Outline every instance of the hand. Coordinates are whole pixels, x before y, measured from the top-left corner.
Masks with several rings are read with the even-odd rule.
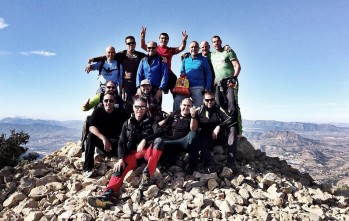
[[[139,152],[143,151],[144,148],[146,144],[146,140],[145,139],[141,139],[143,140],[138,144],[137,148],[137,152]]]
[[[188,37],[188,34],[187,36],[186,31],[182,31],[182,41],[186,41]]]
[[[125,167],[125,163],[124,163],[123,159],[119,159],[115,164],[113,170],[113,172],[117,172],[121,171],[121,169]]]
[[[88,73],[91,71],[92,67],[92,65],[90,64],[88,64],[85,69],[85,72]]]
[[[93,61],[93,59],[91,58],[88,59],[88,64],[91,64]]]
[[[140,34],[141,34],[141,37],[145,37],[146,31],[146,27],[144,27],[142,26]]]
[[[182,78],[186,77],[186,74],[185,73],[181,73],[180,76],[180,78]]]
[[[215,140],[217,139],[218,135],[218,134],[220,131],[220,126],[218,126],[213,130],[212,135],[212,139]]]
[[[196,115],[196,108],[197,107],[193,106],[190,108],[190,113],[192,118],[193,116],[193,119]]]
[[[162,91],[160,88],[156,93],[155,95],[155,99],[159,101],[160,101],[160,100],[162,96]]]
[[[232,52],[232,50],[230,46],[229,45],[225,45],[223,48],[224,51],[228,52]]]
[[[83,105],[84,108],[87,108],[89,104],[90,99],[88,99]]]
[[[104,150],[108,152],[112,150],[112,146],[110,142],[107,138],[103,138],[105,139],[102,139],[104,146]]]

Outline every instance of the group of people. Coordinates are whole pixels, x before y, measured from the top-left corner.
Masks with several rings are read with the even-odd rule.
[[[173,93],[174,99],[173,111],[169,115],[161,110],[163,93],[171,92],[175,85],[177,77],[171,69],[171,62],[172,56],[181,52],[185,49],[188,36],[186,32],[182,32],[182,44],[178,47],[168,47],[169,37],[167,33],[161,33],[159,37],[159,45],[154,41],[145,42],[146,28],[142,27],[141,32],[141,48],[147,51],[147,55],[135,50],[136,42],[134,36],[126,36],[125,41],[127,49],[117,54],[113,46],[106,47],[106,55],[89,59],[85,69],[87,73],[94,70],[99,70],[99,86],[95,96],[87,100],[81,108],[85,111],[95,108],[87,121],[86,128],[87,133],[82,133],[87,142],[82,141],[85,153],[85,160],[83,168],[85,177],[94,177],[94,157],[95,147],[103,154],[117,158],[110,181],[101,197],[88,197],[88,203],[92,206],[97,207],[108,208],[114,204],[109,200],[120,191],[124,178],[128,171],[135,169],[142,162],[146,163],[139,186],[140,190],[146,190],[151,183],[151,176],[155,171],[159,161],[169,166],[174,164],[180,152],[187,152],[189,156],[189,162],[184,171],[190,174],[197,170],[198,160],[202,160],[207,172],[218,172],[223,168],[212,156],[211,152],[216,142],[227,147],[227,153],[226,166],[237,172],[236,158],[237,138],[242,132],[240,111],[238,105],[237,93],[238,89],[238,78],[241,68],[235,52],[230,48],[223,48],[220,36],[212,36],[212,44],[217,51],[211,53],[208,41],[201,42],[201,53],[199,53],[199,43],[193,40],[189,46],[189,53],[182,54],[181,76],[187,77],[189,81],[190,97]]]

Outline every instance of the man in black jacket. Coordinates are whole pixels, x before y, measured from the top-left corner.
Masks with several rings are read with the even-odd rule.
[[[147,164],[143,171],[142,178],[139,188],[142,190],[146,190],[150,184],[150,178],[156,170],[157,163],[162,154],[163,140],[160,138],[163,134],[162,130],[154,119],[146,117],[147,108],[146,107],[146,100],[140,97],[135,100],[133,105],[134,115],[125,122],[122,129],[118,146],[118,156],[119,160],[114,164],[114,172],[106,188],[102,197],[88,197],[88,203],[92,206],[107,209],[114,204],[109,200],[111,196],[118,193],[123,183],[124,178],[128,171],[135,169],[139,159],[146,159]]]
[[[231,117],[220,107],[216,103],[214,94],[211,92],[205,92],[203,104],[204,103],[198,111],[199,124],[200,132],[198,140],[201,151],[201,155],[205,164],[210,164],[212,158],[211,154],[208,150],[213,148],[214,144],[218,141],[225,144],[227,140],[228,147],[227,166],[237,173],[236,166],[237,136],[236,119]],[[226,129],[229,131],[229,135],[227,137],[224,133]]]

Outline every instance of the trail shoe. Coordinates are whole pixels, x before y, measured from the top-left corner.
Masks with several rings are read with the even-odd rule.
[[[95,175],[93,170],[89,171],[84,171],[83,174],[86,178],[91,178]]]
[[[109,209],[114,205],[107,197],[103,196],[97,196],[93,197],[88,197],[88,199],[87,200],[89,205],[95,208]]]
[[[150,177],[149,174],[143,173],[141,182],[139,186],[139,189],[143,191],[147,190],[151,183],[150,181]]]

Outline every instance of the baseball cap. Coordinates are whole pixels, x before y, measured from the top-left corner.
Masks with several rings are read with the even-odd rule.
[[[151,85],[150,81],[146,79],[142,80],[140,84],[141,86],[144,85]]]

